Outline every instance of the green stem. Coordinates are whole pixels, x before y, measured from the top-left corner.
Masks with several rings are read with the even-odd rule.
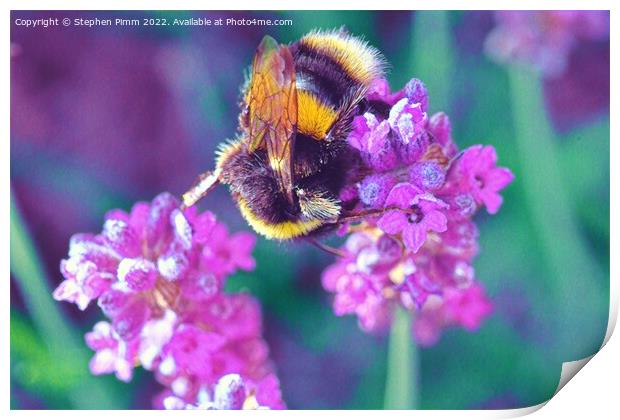
[[[431,108],[437,110],[449,111],[450,93],[454,58],[452,54],[453,50],[450,30],[449,13],[445,11],[419,11],[414,14],[413,21],[413,42],[412,65],[413,75],[423,81],[428,89]]]
[[[419,369],[417,347],[412,337],[411,320],[411,314],[399,306],[396,311],[389,338],[387,372],[384,402],[384,409],[415,409],[418,405],[418,373]]]
[[[603,301],[601,285],[603,274],[580,233],[571,202],[565,188],[558,161],[559,145],[547,118],[544,103],[542,81],[534,74],[522,68],[512,68],[509,72],[517,151],[522,172],[516,176],[525,189],[526,207],[532,218],[540,246],[531,245],[542,252],[548,267],[547,291],[554,300],[554,318],[558,319],[558,347],[562,349],[561,360],[571,360],[589,355],[589,349],[593,345],[580,326],[593,326],[585,320],[596,313],[595,304],[599,306]]]
[[[453,67],[453,62],[449,16],[446,11],[421,11],[414,14],[412,21],[413,50],[411,56],[411,66],[416,77],[424,81],[428,90],[433,109],[447,109],[449,102],[449,82]],[[411,314],[399,306],[396,311],[389,340],[387,373],[385,389],[384,409],[414,409],[418,406],[419,378],[419,364],[417,348],[412,336],[411,321]]]
[[[104,408],[117,408],[118,404],[113,403],[114,399],[110,396],[108,391],[102,383],[87,372],[88,361],[89,355],[84,345],[74,332],[69,328],[70,324],[62,315],[57,305],[52,298],[41,262],[12,195],[11,200],[10,229],[10,259],[11,271],[23,297],[27,309],[35,327],[48,347],[50,353],[55,360],[72,360],[83,367],[83,377],[71,391],[68,396],[74,408],[81,409]]]

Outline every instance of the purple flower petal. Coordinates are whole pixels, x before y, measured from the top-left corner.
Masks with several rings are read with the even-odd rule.
[[[141,246],[135,231],[130,226],[126,221],[118,219],[108,219],[104,224],[102,235],[107,245],[121,255],[125,257],[133,258],[141,254]]]
[[[412,252],[416,253],[423,245],[426,240],[427,234],[426,227],[422,224],[409,224],[403,231],[403,240],[405,244]]]
[[[403,209],[407,209],[411,206],[416,195],[420,194],[422,191],[416,187],[411,184],[407,183],[400,183],[393,187],[388,196],[385,203],[386,208],[393,206]]]
[[[361,201],[367,206],[374,208],[379,208],[383,206],[389,193],[394,186],[398,183],[398,179],[393,174],[377,174],[366,177],[359,185],[359,196]]]
[[[173,227],[174,231],[175,240],[186,250],[190,249],[192,245],[192,228],[183,213],[179,209],[175,209],[171,214],[170,218],[170,222]]]
[[[382,230],[387,233],[392,234],[397,234],[401,232],[408,224],[407,217],[403,212],[396,210],[392,210],[386,212],[377,222],[377,226]]]
[[[447,230],[447,219],[444,213],[440,211],[434,210],[424,215],[424,224],[427,226],[428,230],[432,230],[439,233],[443,232]]]
[[[217,408],[221,410],[239,410],[243,408],[243,404],[246,398],[246,391],[244,382],[238,374],[229,374],[222,377],[215,386],[214,399],[214,403]]]
[[[162,193],[153,200],[146,223],[146,238],[150,247],[155,248],[161,244],[170,240],[170,235],[172,230],[169,221],[172,212],[179,207],[179,202],[175,197],[168,193]]]
[[[408,98],[403,98],[393,106],[390,112],[388,121],[391,128],[397,133],[399,138],[405,145],[414,142],[420,136],[425,133],[425,126],[427,118],[426,114],[419,103],[412,103]]]
[[[135,291],[143,291],[151,289],[155,284],[158,274],[157,267],[151,261],[141,258],[134,259],[126,258],[120,262],[117,273],[119,281],[125,283],[131,289]]]
[[[406,85],[404,90],[407,98],[413,103],[419,103],[423,112],[426,112],[428,108],[428,92],[426,87],[422,81],[416,78],[412,78]]]
[[[138,336],[142,327],[147,320],[150,314],[149,307],[143,302],[136,300],[126,306],[115,316],[112,324],[113,328],[124,341],[130,341]]]

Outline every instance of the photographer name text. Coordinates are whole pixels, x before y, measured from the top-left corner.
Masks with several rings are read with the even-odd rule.
[[[292,19],[222,18],[213,19],[202,17],[196,17],[180,19],[178,18],[155,18],[151,17],[147,18],[76,18],[67,18],[15,19],[14,25],[32,28],[67,27],[71,26],[76,27],[109,27],[164,26],[197,27],[198,26],[209,27],[236,26],[292,26]]]

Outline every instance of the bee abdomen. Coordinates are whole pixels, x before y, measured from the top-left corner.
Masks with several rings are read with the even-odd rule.
[[[322,32],[316,31],[305,36],[290,47],[294,57],[297,76],[298,88],[310,91],[316,95],[327,100],[332,106],[339,108],[353,93],[368,87],[373,80],[381,76],[383,72],[384,61],[379,52],[361,40],[341,31]]]

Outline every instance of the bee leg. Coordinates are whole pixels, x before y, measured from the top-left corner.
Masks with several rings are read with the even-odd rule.
[[[182,195],[182,201],[181,210],[192,206],[206,195],[220,182],[219,179],[221,172],[219,168],[212,172],[208,171],[201,174],[190,189]]]
[[[380,216],[389,211],[396,210],[406,213],[410,214],[414,213],[412,209],[404,209],[397,206],[390,206],[385,208],[379,209],[366,209],[355,212],[346,213],[340,216],[337,221],[338,224],[349,222],[361,221],[362,220],[369,217],[376,217]]]
[[[304,216],[310,219],[317,219],[322,221],[325,223],[333,223],[338,220],[338,216],[341,210],[341,205],[339,201],[324,190],[318,189],[312,189],[296,188],[295,192],[298,199],[301,212]]]
[[[394,209],[390,208],[386,208],[382,209],[367,209],[355,212],[346,213],[340,216],[338,220],[339,225],[340,223],[360,221],[368,217],[374,217],[382,215],[386,212]]]
[[[337,257],[343,258],[347,255],[342,250],[332,247],[321,242],[312,237],[306,237],[306,239],[309,243],[313,245],[319,249],[328,253],[336,256]]]

